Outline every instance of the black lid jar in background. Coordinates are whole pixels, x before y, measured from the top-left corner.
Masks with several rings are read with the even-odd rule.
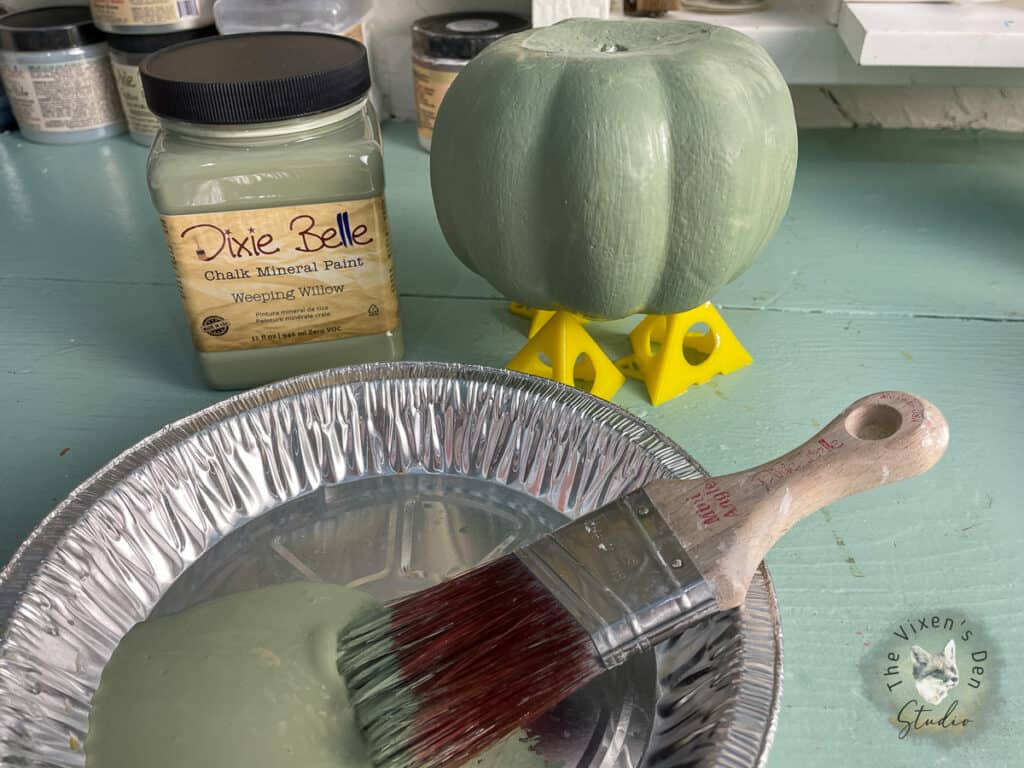
[[[456,13],[425,17],[417,20],[412,27],[413,72],[418,132],[420,145],[429,150],[437,111],[445,94],[461,68],[488,46],[507,35],[529,29],[531,24],[525,19],[511,14],[482,12],[478,13]]]
[[[105,32],[136,35],[147,34],[162,34],[210,26],[214,24],[213,8],[214,0],[89,0],[92,17],[97,27]]]
[[[0,17],[0,75],[14,114],[23,135],[30,140],[48,143],[73,143],[97,139],[123,132],[125,125],[114,82],[103,34],[92,24],[88,8],[80,6],[60,6],[13,13]]]
[[[280,32],[231,35],[184,43],[151,54],[139,66],[148,105],[161,121],[161,130],[151,150],[148,176],[152,199],[162,219],[200,365],[210,386],[222,389],[244,388],[331,366],[400,359],[402,343],[384,203],[384,177],[379,123],[367,95],[371,83],[366,48],[355,40],[328,34]]]
[[[147,146],[151,144],[159,128],[158,119],[147,107],[139,72],[139,64],[149,54],[180,43],[216,35],[216,27],[209,26],[166,34],[129,35],[109,34],[107,38],[115,80],[132,139],[138,143]]]

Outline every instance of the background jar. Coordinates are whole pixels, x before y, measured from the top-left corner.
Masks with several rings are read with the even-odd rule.
[[[164,224],[200,366],[209,385],[221,389],[240,389],[311,371],[352,364],[400,359],[403,351],[386,218],[383,207],[384,177],[379,121],[367,97],[370,81],[366,48],[356,41],[333,35],[283,32],[230,35],[180,44],[147,56],[140,68],[149,107],[160,118],[161,128],[151,150],[148,171],[151,196]]]
[[[158,118],[150,111],[146,103],[139,72],[139,65],[147,55],[176,44],[217,34],[216,28],[212,26],[166,34],[150,35],[127,35],[111,34],[107,36],[114,76],[121,103],[132,139],[143,146],[151,146],[159,127]]]
[[[23,135],[29,140],[46,143],[74,143],[94,140],[122,133],[125,123],[112,74],[104,35],[91,23],[88,8],[80,6],[37,8],[0,17],[0,74],[15,117]]]
[[[3,131],[16,128],[16,123],[8,99],[0,83],[0,131]]]
[[[529,29],[531,24],[525,19],[507,13],[454,13],[421,18],[414,22],[412,29],[413,72],[418,134],[421,146],[429,151],[436,115],[445,94],[461,69],[487,46],[507,35]]]
[[[90,7],[93,19],[97,27],[105,32],[121,34],[162,34],[209,26],[214,23],[213,8],[214,0],[90,0]]]

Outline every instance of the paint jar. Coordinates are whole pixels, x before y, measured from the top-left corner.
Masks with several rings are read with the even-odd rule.
[[[371,83],[366,47],[350,38],[316,33],[278,32],[213,37],[166,48],[147,57],[139,68],[148,105],[162,126],[150,152],[148,177],[151,195],[162,221],[195,347],[207,382],[218,389],[246,388],[309,371],[350,364],[400,359],[402,344],[386,214],[380,128],[376,114],[366,95]]]
[[[0,131],[4,131],[17,128],[9,101],[0,83]],[[10,8],[0,5],[0,17],[10,12]]]
[[[89,141],[122,133],[125,129],[125,120],[119,103],[103,34],[91,23],[88,8],[80,6],[42,8],[10,14],[0,18],[0,74],[15,117],[25,138],[42,143],[73,143]]]
[[[114,76],[121,103],[132,139],[143,146],[150,146],[159,128],[158,118],[151,113],[146,104],[139,73],[139,64],[149,54],[176,44],[217,34],[216,27],[211,26],[162,35],[128,35],[108,34],[107,39]]]
[[[16,128],[16,123],[8,100],[2,86],[0,86],[0,131],[12,130]]]
[[[467,63],[489,45],[507,35],[529,29],[530,22],[510,13],[457,13],[419,18],[412,26],[413,71],[418,133],[420,145],[429,151],[436,115],[445,94],[459,72]]]
[[[136,35],[143,34],[163,34],[209,26],[214,23],[213,10],[213,0],[90,0],[91,15],[97,27],[105,32]]]

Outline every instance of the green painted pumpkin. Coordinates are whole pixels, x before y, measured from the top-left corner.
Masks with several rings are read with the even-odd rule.
[[[431,152],[431,180],[437,216],[446,239],[459,259],[511,299],[537,308],[566,309],[596,317],[617,318],[638,312],[657,314],[681,312],[701,304],[750,266],[780,224],[790,199],[797,157],[797,134],[788,86],[763,48],[739,32],[707,24],[664,20],[602,21],[577,19],[507,37],[489,47],[461,72],[446,95],[437,118]]]

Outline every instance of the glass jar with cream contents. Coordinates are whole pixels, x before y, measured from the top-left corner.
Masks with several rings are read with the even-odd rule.
[[[426,150],[430,150],[434,123],[443,98],[454,80],[463,67],[486,47],[507,35],[529,29],[530,22],[513,14],[481,12],[477,13],[455,13],[419,18],[412,26],[413,73],[419,143]]]
[[[146,56],[161,49],[186,41],[216,35],[216,28],[211,26],[160,35],[130,35],[108,34],[107,39],[116,84],[131,136],[134,141],[147,147],[151,145],[159,127],[158,120],[147,108],[139,74],[139,65]]]
[[[244,388],[302,373],[341,365],[400,359],[402,347],[386,213],[379,121],[366,95],[371,84],[366,49],[356,40],[325,34],[281,32],[234,35],[188,42],[156,52],[143,61],[140,70],[148,106],[162,123],[149,158],[150,193],[162,220],[192,336],[207,383],[219,389]]]

